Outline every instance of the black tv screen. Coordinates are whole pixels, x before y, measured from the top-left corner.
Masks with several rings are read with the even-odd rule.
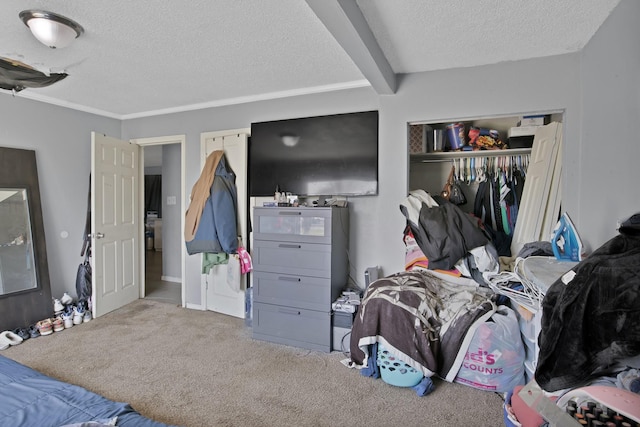
[[[287,192],[301,196],[353,196],[376,195],[378,187],[378,111],[362,112],[252,123],[249,147],[249,184],[251,196],[273,196],[277,187],[282,192]]]

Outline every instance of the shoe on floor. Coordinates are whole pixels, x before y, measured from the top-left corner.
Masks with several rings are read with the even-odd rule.
[[[60,302],[65,306],[67,306],[73,302],[73,298],[67,293],[65,292],[61,298],[60,297]]]
[[[0,350],[3,350],[7,348],[12,345],[17,345],[23,342],[23,339],[18,335],[11,331],[5,331],[0,334]]]
[[[83,323],[84,311],[85,313],[84,307],[80,304],[74,308],[73,324],[76,325]]]
[[[11,343],[9,339],[4,337],[4,333],[8,331],[4,331],[4,332],[0,333],[0,350],[5,350],[11,346]]]
[[[83,317],[83,321],[84,323],[89,322],[92,318],[92,314],[90,310],[86,310]]]
[[[53,333],[53,328],[51,319],[45,319],[41,321],[39,321],[36,325],[39,331],[40,335],[45,336],[45,335],[49,335]]]
[[[63,320],[65,330],[66,329],[70,328],[74,325],[73,320],[73,313],[74,312],[66,310],[61,314],[62,321]]]
[[[27,328],[17,328],[12,331],[19,336],[24,340],[26,340],[30,338],[30,334]]]
[[[57,315],[61,313],[64,309],[64,307],[60,301],[59,299],[54,299],[54,313]]]
[[[28,331],[30,335],[31,338],[35,338],[40,336],[40,333],[37,326],[34,324],[29,326]]]
[[[52,325],[54,333],[55,332],[59,332],[64,330],[64,323],[61,317],[59,316],[58,316],[53,320]]]

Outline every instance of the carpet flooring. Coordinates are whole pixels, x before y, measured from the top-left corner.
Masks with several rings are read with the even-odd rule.
[[[503,425],[502,398],[498,394],[435,380],[435,391],[421,398],[410,388],[395,387],[381,380],[362,376],[358,371],[346,368],[340,361],[346,357],[341,352],[323,353],[254,340],[243,320],[207,311],[197,311],[158,301],[141,299],[97,319],[48,336],[30,339],[1,353],[6,356],[55,378],[82,386],[113,400],[129,403],[142,414],[158,421],[181,426],[432,426]]]

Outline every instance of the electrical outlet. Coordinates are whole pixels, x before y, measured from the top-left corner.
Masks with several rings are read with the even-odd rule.
[[[176,196],[168,196],[167,199],[167,205],[176,205]]]

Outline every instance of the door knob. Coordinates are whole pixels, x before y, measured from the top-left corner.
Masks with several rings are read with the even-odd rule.
[[[98,232],[99,233],[94,233],[93,237],[97,238],[95,239],[100,239],[105,237],[106,236],[102,233]]]

